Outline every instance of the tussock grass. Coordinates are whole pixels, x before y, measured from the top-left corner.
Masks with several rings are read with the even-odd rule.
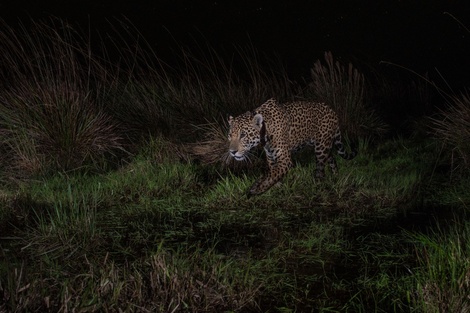
[[[387,130],[386,125],[372,109],[368,107],[367,90],[364,75],[350,63],[346,66],[335,60],[331,52],[325,52],[325,63],[320,60],[315,62],[311,72],[311,80],[306,91],[308,97],[312,97],[318,101],[326,103],[332,107],[338,115],[341,127],[345,135],[353,139],[381,135]]]
[[[440,142],[443,148],[450,153],[451,171],[463,172],[461,171],[467,172],[470,167],[470,97],[466,94],[461,94],[461,95],[451,97],[450,105],[447,108],[440,111],[438,116],[431,117],[429,127],[432,134],[437,141]]]
[[[416,282],[414,293],[411,294],[414,304],[424,312],[466,312],[470,310],[470,300],[468,296],[470,292],[470,246],[467,239],[470,231],[470,226],[464,217],[457,216],[453,219],[444,223],[438,222],[437,227],[428,234],[409,234],[410,239],[415,243],[415,251],[419,266],[414,270]]]
[[[205,138],[193,145],[192,150],[193,154],[202,160],[205,164],[214,164],[218,163],[227,164],[236,164],[234,160],[230,157],[228,152],[229,144],[227,137],[228,135],[228,128],[227,123],[218,123],[214,122],[208,124],[197,126],[203,134],[204,133]]]
[[[58,170],[65,171],[80,169],[101,169],[117,155],[122,159],[123,152],[137,153],[152,137],[165,136],[175,142],[187,142],[202,141],[193,153],[205,161],[224,156],[217,155],[220,144],[217,134],[204,136],[199,125],[216,123],[224,129],[222,116],[231,114],[235,115],[252,108],[274,96],[283,99],[291,97],[296,87],[288,78],[280,62],[262,62],[263,58],[252,48],[238,47],[232,60],[228,61],[210,47],[199,47],[199,51],[191,51],[185,48],[175,54],[180,57],[180,66],[169,67],[155,55],[151,47],[132,26],[115,27],[114,47],[92,47],[87,37],[76,31],[68,23],[58,20],[48,22],[32,22],[31,26],[15,30],[6,25],[0,36],[2,43],[0,49],[3,53],[1,68],[4,82],[8,82],[0,94],[0,133],[5,162],[13,175],[25,178]]]
[[[0,134],[8,172],[15,176],[26,177],[56,170],[66,171],[84,167],[97,168],[104,167],[109,160],[109,156],[125,148],[115,121],[103,111],[102,94],[104,90],[94,88],[98,85],[107,83],[106,71],[91,55],[86,41],[63,21],[53,21],[52,24],[33,22],[33,33],[24,27],[16,31],[3,24],[0,34],[1,71],[2,90],[0,94]]]

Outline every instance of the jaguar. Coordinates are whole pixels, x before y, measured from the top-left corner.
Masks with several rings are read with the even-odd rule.
[[[230,116],[228,120],[229,126],[228,138],[229,142],[229,156],[238,161],[248,160],[251,149],[257,146],[264,147],[268,168],[268,172],[253,184],[247,193],[248,197],[264,193],[274,185],[281,181],[293,165],[291,153],[308,146],[313,146],[316,159],[316,169],[315,176],[320,179],[325,176],[325,166],[327,162],[333,173],[337,174],[337,165],[332,151],[334,147],[342,158],[349,160],[356,156],[357,152],[354,148],[348,153],[345,149],[342,141],[338,118],[335,112],[327,104],[307,101],[298,101],[281,104],[274,99],[270,99],[251,112],[247,112],[236,117]]]

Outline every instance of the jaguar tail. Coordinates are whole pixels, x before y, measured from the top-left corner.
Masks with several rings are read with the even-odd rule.
[[[350,150],[351,148],[351,152],[347,152],[342,141],[342,138],[340,130],[338,129],[335,135],[334,140],[334,146],[336,147],[338,155],[340,155],[343,159],[350,160],[354,158],[357,154],[357,149],[355,145],[351,145]]]

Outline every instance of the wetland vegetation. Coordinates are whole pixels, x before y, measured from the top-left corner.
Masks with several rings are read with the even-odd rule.
[[[362,73],[354,64],[337,61],[330,52],[313,64],[310,79],[300,83],[291,81],[279,62],[265,62],[253,49],[237,48],[238,53],[230,63],[209,47],[202,58],[182,47],[180,67],[170,67],[153,54],[144,41],[129,43],[122,38],[125,29],[132,38],[139,38],[125,27],[115,41],[116,52],[107,47],[91,47],[89,39],[59,19],[44,23],[36,22],[20,30],[3,25],[0,35],[0,162],[0,311],[11,312],[466,312],[470,311],[470,229],[469,210],[470,102],[467,94],[434,95],[437,86],[418,77],[400,82],[377,73]],[[359,146],[359,155],[349,162],[338,158],[339,174],[319,182],[314,179],[314,159],[308,150],[295,156],[295,165],[281,185],[248,200],[245,192],[265,168],[262,152],[246,165],[226,161],[226,115],[246,112],[272,96],[284,101],[298,98],[326,101],[339,113],[347,140]],[[385,112],[399,110],[401,118],[390,121]]]

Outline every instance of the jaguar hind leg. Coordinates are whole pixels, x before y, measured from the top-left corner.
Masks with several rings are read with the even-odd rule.
[[[337,164],[335,159],[331,154],[328,158],[328,163],[330,168],[332,172],[332,173],[336,175],[338,172]]]
[[[331,164],[328,151],[325,147],[324,145],[316,145],[315,148],[316,164],[316,168],[315,177],[321,179],[325,177],[325,166],[327,162],[331,165]]]

